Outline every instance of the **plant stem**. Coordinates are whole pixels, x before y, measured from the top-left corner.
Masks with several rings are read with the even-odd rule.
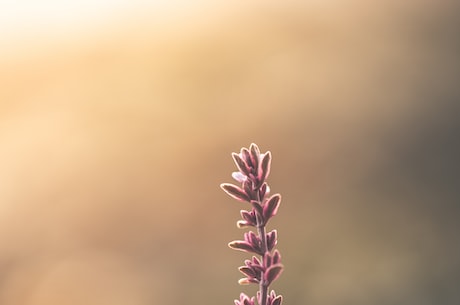
[[[256,215],[257,227],[258,232],[261,243],[262,252],[264,253],[261,258],[262,266],[266,266],[265,258],[265,254],[268,252],[267,243],[266,231],[265,224],[263,218],[258,215]],[[267,283],[264,279],[264,271],[262,271],[261,278],[259,285],[260,297],[260,301],[259,305],[267,305],[268,287]],[[260,197],[259,192],[257,192],[257,198],[260,205],[262,205],[262,200]]]
[[[263,272],[262,270],[260,285],[259,283],[260,299],[260,304],[258,305],[267,305],[268,286],[265,281]],[[263,224],[259,225],[258,226],[258,232],[262,245],[262,249],[265,254],[268,250],[267,247],[266,234],[265,227]],[[261,258],[263,266],[264,264],[265,266],[265,256],[264,254]]]

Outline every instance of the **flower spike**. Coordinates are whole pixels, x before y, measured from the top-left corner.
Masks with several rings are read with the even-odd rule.
[[[279,277],[283,270],[279,251],[275,248],[277,244],[277,231],[273,230],[267,233],[266,226],[269,220],[277,214],[281,200],[280,193],[269,196],[270,190],[266,180],[270,172],[271,160],[271,152],[261,153],[257,145],[253,143],[247,148],[243,147],[239,153],[231,153],[238,170],[231,175],[241,186],[225,183],[221,184],[221,188],[230,196],[239,201],[250,203],[250,210],[240,210],[242,219],[236,223],[239,228],[254,227],[257,233],[251,231],[244,233],[244,239],[230,242],[229,247],[233,249],[256,254],[252,259],[245,260],[244,265],[238,268],[245,277],[238,281],[242,285],[254,283],[259,285],[259,290],[256,297],[251,298],[241,292],[239,300],[235,300],[235,305],[255,305],[255,298],[259,305],[282,305],[282,296],[276,294],[273,290],[269,293],[269,286]]]

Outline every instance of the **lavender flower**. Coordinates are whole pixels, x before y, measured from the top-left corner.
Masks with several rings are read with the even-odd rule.
[[[230,242],[229,247],[233,249],[256,254],[252,259],[245,260],[244,265],[238,268],[245,277],[239,280],[240,285],[254,283],[260,285],[257,294],[258,305],[282,305],[282,296],[277,294],[272,290],[269,294],[269,285],[278,278],[283,269],[280,253],[275,247],[277,243],[277,231],[273,230],[267,233],[266,226],[269,220],[277,214],[281,199],[280,194],[269,195],[270,189],[266,181],[270,171],[271,157],[271,152],[261,153],[257,145],[253,143],[249,148],[242,148],[240,153],[231,153],[239,172],[233,172],[232,176],[241,186],[225,183],[221,184],[221,188],[229,195],[238,201],[247,202],[251,205],[249,210],[240,210],[242,219],[236,223],[239,228],[253,227],[257,229],[257,234],[252,231],[244,233],[244,239]],[[239,300],[235,300],[235,305],[255,305],[255,297],[250,298],[242,292]]]

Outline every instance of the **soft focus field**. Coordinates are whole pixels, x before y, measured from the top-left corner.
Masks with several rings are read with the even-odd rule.
[[[238,267],[247,255],[227,249],[227,243],[243,234],[234,226],[244,205],[233,201],[219,189],[220,182],[230,182],[234,168],[230,153],[254,142],[274,155],[270,181],[273,191],[283,194],[281,209],[268,228],[278,228],[280,248],[286,270],[273,287],[285,297],[285,305],[452,305],[460,303],[460,106],[460,5],[447,1],[244,1],[181,3],[175,0],[166,7],[134,1],[111,10],[102,6],[86,19],[70,14],[77,6],[41,7],[26,0],[20,9],[5,10],[0,37],[0,305],[172,305],[231,304],[241,291],[253,293],[256,287],[238,286]]]

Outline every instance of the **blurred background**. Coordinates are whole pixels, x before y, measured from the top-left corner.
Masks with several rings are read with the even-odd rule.
[[[455,1],[416,0],[372,2],[360,0],[336,1],[103,1],[16,0],[0,2],[0,305],[128,305],[231,304],[241,291],[252,295],[257,287],[238,285],[238,267],[248,255],[228,249],[227,243],[243,235],[235,225],[244,204],[232,200],[219,189],[220,182],[231,182],[231,172],[235,170],[230,153],[254,142],[273,153],[270,187],[283,195],[281,209],[268,227],[278,229],[280,249],[286,270],[272,288],[284,295],[284,305],[333,305],[460,304],[460,122],[459,118],[460,78],[460,5]]]

